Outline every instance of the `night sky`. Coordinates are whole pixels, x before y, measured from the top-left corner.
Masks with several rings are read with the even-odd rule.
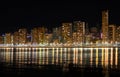
[[[109,11],[109,19],[110,17],[109,23],[111,24],[115,24],[120,25],[120,4],[117,3],[119,2],[112,2],[113,0],[100,0],[92,1],[93,0],[84,1],[86,0],[82,1],[64,1],[66,0],[61,1],[55,0],[57,1],[49,0],[47,1],[35,2],[18,2],[7,5],[9,6],[4,7],[0,7],[0,33],[11,32],[17,31],[20,28],[26,28],[30,30],[31,29],[34,27],[43,26],[50,28],[62,26],[60,25],[64,22],[67,22],[79,21],[83,21],[87,22],[89,26],[96,26],[96,24],[99,24],[101,27],[101,14],[102,10],[104,10],[108,9]]]

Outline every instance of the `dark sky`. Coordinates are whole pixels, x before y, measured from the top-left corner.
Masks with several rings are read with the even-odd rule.
[[[54,27],[61,26],[62,22],[71,22],[76,21],[78,20],[87,22],[89,25],[90,26],[95,26],[96,24],[100,24],[101,26],[101,11],[105,9],[108,9],[109,11],[109,15],[110,21],[109,19],[110,24],[116,24],[120,25],[120,5],[116,3],[118,2],[113,2],[113,0],[98,0],[94,1],[90,0],[86,1],[87,0],[82,1],[76,0],[78,1],[62,0],[58,1],[58,0],[55,1],[51,0],[47,0],[49,1],[33,2],[18,2],[10,4],[9,4],[5,7],[0,7],[0,33],[9,32],[13,32],[20,28],[25,28],[30,29],[34,27],[40,26],[44,26],[50,28]]]

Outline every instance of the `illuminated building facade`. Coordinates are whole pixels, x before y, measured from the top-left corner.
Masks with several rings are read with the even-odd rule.
[[[72,23],[62,23],[62,32],[63,42],[66,43],[72,43]]]
[[[47,42],[46,38],[45,40],[45,35],[47,32],[47,28],[43,27],[38,27],[31,30],[31,40],[32,44],[43,44]]]
[[[48,33],[46,33],[44,38],[45,40],[45,44],[49,45],[47,44],[51,43],[52,38],[52,34]]]
[[[61,41],[61,37],[60,39],[61,35],[61,28],[60,27],[58,28],[53,28],[53,32],[52,41],[54,43],[60,43]]]
[[[96,43],[100,38],[99,34],[98,29],[97,27],[92,27],[90,28],[91,36],[92,36],[91,41],[94,43]]]
[[[75,21],[73,27],[74,31],[73,29],[74,33],[73,35],[75,36],[73,37],[77,36],[76,39],[74,38],[76,40],[77,40],[78,43],[84,43],[85,41],[85,22],[77,21]]]
[[[85,42],[87,43],[91,43],[92,41],[92,35],[90,33],[89,35],[85,35]]]
[[[11,33],[6,33],[4,37],[5,40],[4,41],[5,44],[11,44],[12,43],[11,40]]]
[[[0,44],[3,44],[4,43],[3,39],[5,38],[2,36],[0,36]]]
[[[19,29],[18,33],[19,31],[19,44],[25,44],[27,41],[27,30],[25,29]]]
[[[38,44],[39,42],[38,29],[37,28],[33,28],[31,31],[31,43],[34,44]]]
[[[106,11],[102,11],[102,41],[105,42],[108,40],[108,23],[109,25],[108,20],[108,10],[104,10]]]
[[[18,45],[19,43],[19,31],[18,33],[17,31],[13,33],[13,43],[14,45]]]
[[[39,44],[43,44],[45,41],[45,36],[46,28],[42,27],[38,27],[37,31],[38,29],[38,42]]]
[[[116,29],[116,40],[120,45],[120,27],[119,25]]]
[[[77,32],[73,32],[72,37],[74,43],[78,43],[78,41],[77,38],[78,40],[77,36]]]
[[[116,26],[114,25],[109,25],[108,29],[109,33],[108,31],[109,34],[108,39],[109,37],[109,42],[114,43],[115,43],[116,39]]]
[[[92,40],[91,41],[92,37],[92,36],[89,30],[88,22],[87,24],[86,22],[85,29],[85,42],[86,44],[90,44]]]

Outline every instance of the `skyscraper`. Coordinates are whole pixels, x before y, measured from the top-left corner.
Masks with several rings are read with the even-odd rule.
[[[38,30],[37,28],[33,28],[31,31],[31,40],[32,44],[38,44],[39,43]]]
[[[84,35],[85,37],[85,22],[79,21],[74,21],[74,24],[73,29],[75,33],[76,31],[77,37],[76,36],[77,42],[82,43],[84,43],[85,39]]]
[[[17,31],[13,33],[13,44],[19,44],[19,32]]]
[[[109,39],[109,42],[111,42],[115,43],[116,39],[116,26],[114,25],[109,25],[109,29],[108,27],[109,33],[109,37],[108,35]]]
[[[62,36],[65,44],[66,43],[71,43],[72,41],[71,36],[72,38],[72,23],[62,23]]]
[[[3,38],[5,37],[1,36],[0,37],[0,44],[3,44],[4,43]]]
[[[117,42],[120,44],[120,27],[119,25],[116,29],[116,37],[115,37]]]
[[[19,29],[18,33],[19,31],[19,44],[25,44],[27,41],[27,31],[24,27],[23,29]]]
[[[108,19],[108,10],[104,10],[106,11],[102,11],[102,41],[105,42],[108,40],[108,24],[109,26]]]
[[[55,42],[60,43],[60,39],[59,38],[61,35],[61,30],[60,29],[62,28],[53,28],[53,32],[52,41]]]
[[[11,44],[11,33],[6,33],[5,36],[5,44]]]
[[[39,27],[37,28],[38,32],[38,43],[44,44],[42,43],[44,43],[46,39],[45,38],[45,31],[46,33],[45,29],[47,28],[43,27]]]

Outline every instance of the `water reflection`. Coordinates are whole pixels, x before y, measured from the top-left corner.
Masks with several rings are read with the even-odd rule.
[[[0,61],[5,62],[11,64],[15,63],[20,65],[26,64],[30,64],[45,65],[51,64],[60,65],[72,63],[78,65],[80,67],[84,67],[89,66],[94,67],[98,67],[100,66],[104,68],[118,68],[118,67],[120,63],[119,64],[120,57],[119,59],[120,49],[118,48],[1,48],[0,51]],[[14,54],[16,55],[13,55]]]

